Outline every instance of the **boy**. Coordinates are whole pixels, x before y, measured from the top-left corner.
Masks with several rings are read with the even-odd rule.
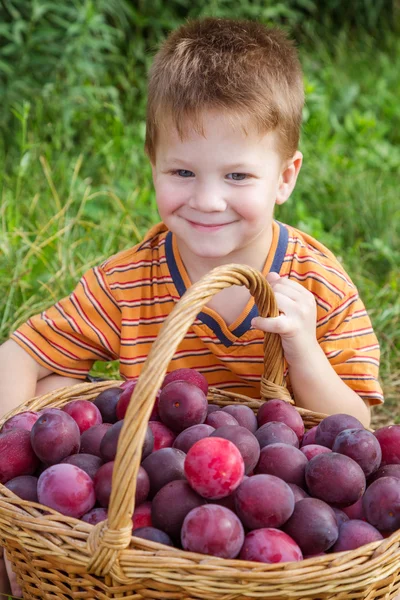
[[[247,289],[236,285],[217,294],[201,312],[175,354],[169,370],[185,366],[201,370],[211,385],[259,398],[259,383],[262,371],[264,331],[281,335],[286,366],[287,382],[298,406],[329,414],[345,412],[354,415],[367,427],[370,421],[370,405],[384,401],[378,381],[379,347],[364,306],[351,280],[330,251],[306,234],[272,219],[275,204],[284,204],[294,189],[303,159],[298,147],[303,101],[302,73],[294,47],[281,32],[254,22],[210,18],[187,23],[171,34],[155,58],[149,79],[147,126],[145,150],[151,162],[157,202],[162,222],[151,229],[142,243],[107,260],[84,276],[72,295],[21,326],[0,349],[0,391],[3,413],[34,395],[85,379],[94,361],[120,359],[120,374],[125,378],[137,377],[165,318],[187,288],[218,264],[244,263],[261,270],[273,288],[281,315],[275,319],[259,317]]]

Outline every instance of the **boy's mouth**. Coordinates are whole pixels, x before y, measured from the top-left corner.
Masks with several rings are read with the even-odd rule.
[[[232,223],[209,224],[200,223],[189,220],[186,221],[193,227],[193,228],[204,231],[215,231],[224,227]]]

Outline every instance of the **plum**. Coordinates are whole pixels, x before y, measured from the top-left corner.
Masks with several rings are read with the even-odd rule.
[[[23,429],[14,429],[0,435],[0,483],[5,483],[16,477],[24,475],[33,475],[39,465],[39,460],[35,454],[31,444],[31,433]]]
[[[106,423],[95,425],[83,432],[80,437],[80,452],[82,453],[91,454],[102,458],[100,448],[102,439],[106,433],[112,426],[112,424]]]
[[[77,466],[83,470],[93,479],[95,475],[98,470],[103,464],[103,460],[99,457],[90,454],[82,453],[78,453],[69,456],[62,460],[61,463],[73,464],[73,465]]]
[[[103,391],[94,399],[93,404],[95,404],[100,411],[102,416],[103,422],[112,424],[117,422],[116,406],[121,395],[123,391],[120,387],[114,387]]]
[[[303,556],[300,548],[296,542],[287,534],[279,529],[271,528],[262,528],[249,532],[246,536],[239,557],[242,560],[246,560],[267,563],[274,563],[298,561],[302,560]]]
[[[96,500],[93,481],[84,471],[75,465],[65,464],[58,464],[48,467],[40,476],[38,482],[38,498],[40,503],[54,509],[67,516],[79,518],[93,508]]]
[[[1,429],[1,433],[5,433],[13,429],[24,429],[30,431],[35,423],[39,417],[39,414],[31,411],[24,411],[13,416],[6,420],[3,425]]]
[[[288,485],[280,478],[270,475],[261,475],[252,476],[243,481],[237,489],[235,493],[235,500],[236,512],[245,527],[249,529],[257,529],[267,527],[277,528],[284,524],[292,514],[295,506],[294,494]]]
[[[244,475],[244,462],[239,450],[233,443],[226,439],[214,437],[207,437],[198,441],[191,447],[186,456],[184,463],[184,472],[189,483],[194,490],[203,497],[210,499],[217,499],[231,494],[240,484]]]
[[[194,508],[205,504],[206,500],[196,493],[185,480],[173,480],[168,483],[159,490],[152,500],[151,515],[154,526],[164,531],[173,539],[179,539],[183,522],[187,514]]]
[[[332,447],[337,435],[342,431],[346,429],[356,428],[357,429],[363,429],[363,425],[359,420],[352,416],[347,414],[339,413],[340,414],[329,415],[322,420],[317,427],[315,435],[315,443],[332,449]]]
[[[333,452],[316,455],[306,464],[305,475],[308,489],[311,495],[324,501],[330,504],[334,504],[340,508],[354,504],[363,494],[365,490],[366,482],[364,473],[359,464],[347,456]]]
[[[37,489],[38,478],[30,475],[24,475],[13,478],[4,485],[22,499],[27,501],[38,502]]]
[[[282,400],[276,399],[271,399],[263,404],[258,410],[257,419],[259,427],[270,421],[279,421],[284,423],[292,429],[294,430],[300,442],[305,430],[303,421],[300,415],[292,405]]]
[[[243,544],[244,538],[244,531],[243,526],[237,515],[225,507],[215,504],[205,504],[191,510],[186,516],[183,523],[181,533],[181,542],[184,549],[189,551],[212,555],[223,558],[235,558],[239,553]]]
[[[101,412],[95,404],[86,400],[80,399],[68,402],[62,409],[75,420],[79,428],[81,434],[92,426],[97,425],[103,422],[102,419]]]
[[[207,397],[208,389],[208,383],[206,379],[202,374],[197,371],[193,369],[187,368],[181,368],[170,372],[166,375],[163,382],[161,386],[161,390],[165,387],[170,383],[174,381],[185,381],[194,385],[196,385]]]
[[[260,447],[256,437],[246,428],[239,425],[226,425],[217,429],[211,433],[210,437],[217,437],[226,439],[232,442],[239,450],[242,456],[244,462],[246,475],[252,471],[257,464],[260,456]]]
[[[33,450],[40,460],[48,465],[52,465],[60,462],[69,455],[79,452],[81,439],[79,428],[75,420],[68,413],[61,411],[52,411],[46,410],[39,418],[32,428],[30,435]]]
[[[158,413],[161,421],[175,433],[179,433],[188,427],[203,423],[207,415],[207,397],[198,386],[186,381],[172,381],[163,387],[159,398],[158,407]]]
[[[178,435],[174,441],[172,447],[177,448],[186,453],[187,453],[192,446],[199,440],[209,436],[215,431],[215,428],[209,425],[205,424],[192,425],[194,426],[189,427],[180,433]]]

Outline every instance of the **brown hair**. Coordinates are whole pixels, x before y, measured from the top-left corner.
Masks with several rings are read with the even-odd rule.
[[[212,18],[190,20],[169,35],[156,55],[149,74],[145,150],[151,161],[155,162],[157,134],[160,128],[172,122],[182,140],[189,125],[200,134],[204,135],[201,124],[204,111],[216,109],[225,112],[233,124],[238,121],[243,125],[244,119],[255,125],[260,134],[275,130],[279,133],[280,151],[284,158],[291,158],[298,147],[304,98],[301,66],[294,45],[281,30],[267,27],[255,21]]]

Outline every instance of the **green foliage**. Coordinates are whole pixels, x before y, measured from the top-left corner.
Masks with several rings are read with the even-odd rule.
[[[285,27],[298,41],[305,75],[306,101],[301,147],[305,160],[293,198],[276,212],[277,218],[299,227],[322,241],[339,257],[359,288],[382,345],[382,374],[388,396],[394,395],[399,386],[400,358],[400,302],[399,298],[400,228],[399,202],[395,182],[400,171],[400,112],[398,98],[398,70],[392,57],[400,54],[400,42],[397,35],[399,3],[395,0],[356,0],[348,4],[338,0],[245,0],[235,4],[226,0],[135,0],[85,0],[62,3],[40,0],[3,0],[0,9],[0,161],[3,167],[0,171],[0,340],[4,340],[19,323],[71,291],[83,272],[106,257],[135,243],[158,218],[149,165],[143,151],[145,131],[146,71],[159,44],[168,32],[187,18],[208,15],[255,19]],[[96,373],[115,373],[116,366],[96,366]]]

